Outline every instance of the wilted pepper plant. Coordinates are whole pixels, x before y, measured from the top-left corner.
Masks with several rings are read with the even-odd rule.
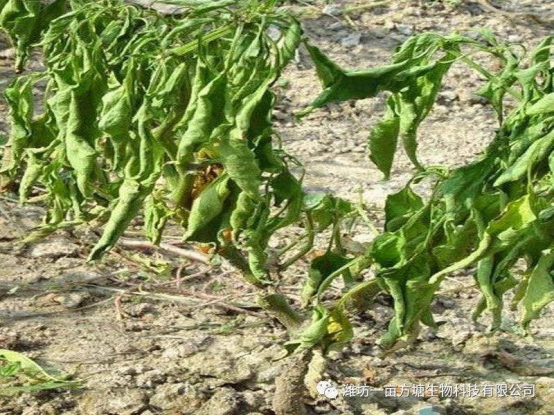
[[[114,0],[96,2],[76,1],[59,2],[47,29],[41,28],[40,47],[44,55],[45,70],[26,73],[16,78],[4,93],[10,106],[11,135],[5,148],[0,172],[4,189],[17,187],[21,203],[27,203],[32,191],[38,187],[42,193],[32,197],[45,203],[47,212],[42,225],[23,241],[28,244],[59,229],[87,224],[104,228],[88,259],[97,260],[114,246],[136,216],[144,217],[144,234],[157,245],[169,220],[184,226],[184,241],[207,246],[212,254],[223,257],[239,269],[245,280],[260,288],[260,304],[290,328],[300,325],[302,318],[277,291],[279,273],[311,251],[316,234],[333,228],[330,247],[340,246],[339,223],[355,212],[351,204],[330,195],[305,195],[301,186],[302,166],[282,149],[271,120],[275,97],[271,88],[297,49],[302,37],[301,27],[294,17],[278,10],[272,2],[251,1],[179,2],[180,13],[170,16]],[[8,3],[4,9],[18,6],[19,14],[6,14],[2,26],[12,37],[19,53],[18,65],[24,61],[34,40],[19,41],[21,22],[39,20],[38,7],[21,1]],[[296,244],[270,258],[269,241],[281,229],[299,221],[305,223],[306,233]],[[33,90],[44,85],[44,92],[38,101]]]
[[[455,35],[422,34],[412,37],[396,51],[389,66],[357,71],[343,70],[303,37],[300,22],[270,1],[171,1],[180,6],[178,15],[165,15],[118,1],[57,1],[47,6],[30,1],[10,0],[1,3],[0,26],[10,35],[18,52],[18,70],[25,61],[30,46],[38,43],[44,56],[45,70],[28,72],[15,78],[4,94],[10,107],[11,138],[3,150],[0,183],[4,189],[17,189],[24,204],[38,184],[47,213],[40,228],[26,239],[27,244],[62,228],[89,225],[104,228],[88,259],[97,260],[115,245],[135,217],[143,216],[146,236],[157,245],[169,220],[182,225],[185,241],[209,246],[212,254],[225,258],[240,271],[245,280],[259,288],[261,306],[290,329],[289,353],[317,348],[325,352],[350,340],[354,333],[348,317],[348,309],[366,307],[379,292],[392,296],[395,314],[379,344],[388,349],[402,347],[415,339],[421,323],[434,326],[431,304],[443,278],[453,271],[477,266],[475,279],[483,295],[474,317],[487,310],[492,316],[492,330],[501,327],[502,294],[515,288],[524,328],[554,296],[552,241],[552,170],[554,91],[550,37],[528,55],[484,32],[477,38]],[[417,169],[407,186],[386,200],[384,231],[361,253],[348,253],[341,241],[341,224],[357,215],[355,204],[331,195],[312,195],[303,191],[301,162],[284,151],[272,126],[273,86],[304,40],[325,89],[303,115],[328,103],[388,94],[386,114],[369,135],[370,160],[389,177],[399,141]],[[432,108],[446,73],[453,64],[468,65],[486,80],[480,93],[497,112],[500,129],[479,160],[459,168],[425,167],[417,156],[417,130]],[[306,256],[314,247],[316,233],[329,238],[326,251],[311,261],[301,293],[303,314],[279,290],[279,272]],[[306,229],[301,239],[277,253],[269,249],[269,240],[293,223]],[[345,281],[341,299],[331,301],[322,297],[337,277]],[[484,54],[501,63],[502,70],[494,72],[479,64],[474,55]],[[418,196],[413,186],[424,179],[432,183],[431,196]],[[518,277],[513,268],[520,259],[527,260],[528,270]],[[33,92],[36,86],[45,86],[39,101]],[[47,19],[39,18],[40,8],[48,7]]]

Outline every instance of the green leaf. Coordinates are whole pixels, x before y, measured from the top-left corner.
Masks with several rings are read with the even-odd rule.
[[[352,212],[354,208],[350,202],[340,198],[327,194],[306,194],[304,197],[304,209],[310,213],[317,226],[317,231],[323,231],[336,221],[336,220],[345,216]]]
[[[234,234],[234,238],[243,230],[249,228],[249,224],[251,224],[253,215],[257,205],[250,197],[246,192],[240,192],[239,196],[238,196],[235,208],[234,208],[230,218],[230,224]]]
[[[545,95],[532,105],[526,110],[526,114],[531,116],[536,115],[541,115],[549,113],[554,112],[554,93],[550,93]]]
[[[65,141],[67,159],[74,170],[76,175],[76,179],[79,190],[85,197],[91,197],[91,184],[96,166],[96,152],[88,140],[86,131],[88,130],[87,122],[84,118],[82,106],[90,105],[77,97],[76,93],[72,92],[71,96]]]
[[[179,141],[177,155],[178,167],[182,169],[186,169],[187,165],[192,161],[193,155],[201,146],[209,141],[212,131],[219,121],[217,118],[222,106],[222,99],[224,95],[225,78],[223,73],[209,82],[208,83],[206,70],[203,65],[198,65],[194,85],[193,93],[194,102],[190,109],[185,113],[184,118],[188,121],[185,132]]]
[[[224,174],[219,177],[208,185],[195,200],[192,206],[188,221],[187,231],[184,237],[188,241],[213,242],[205,240],[205,235],[216,235],[219,231],[218,224],[214,224],[213,220],[217,218],[223,211],[226,206],[225,202],[230,194],[228,184],[230,179],[228,175]]]
[[[398,93],[397,106],[396,110],[400,118],[399,133],[403,140],[404,147],[408,156],[416,168],[422,168],[416,156],[417,144],[417,131],[419,126],[432,109],[438,93],[442,84],[443,77],[449,69],[454,61],[455,55],[449,51],[446,55],[437,62],[434,65],[425,75],[421,76],[414,80],[405,88]],[[457,52],[456,48],[453,49]]]
[[[246,142],[233,140],[224,140],[216,146],[217,153],[222,162],[229,177],[251,198],[256,201],[260,199],[259,188],[261,184],[260,179],[260,171],[253,152],[249,148]]]
[[[331,310],[329,322],[327,329],[327,333],[323,341],[324,345],[324,351],[329,351],[330,349],[339,350],[344,347],[345,344],[351,341],[354,335],[352,324],[342,309],[337,307]]]
[[[145,234],[152,243],[156,245],[160,243],[163,231],[168,220],[172,216],[172,212],[161,199],[159,199],[152,195],[150,195],[145,199],[144,216],[144,222]]]
[[[395,101],[391,96],[387,103],[387,109],[384,117],[371,131],[369,137],[369,154],[370,159],[379,169],[385,175],[385,179],[389,177],[397,147],[398,137],[400,129],[400,117],[396,114],[395,107]]]
[[[554,300],[554,282],[552,272],[554,265],[554,253],[545,253],[533,270],[529,277],[525,294],[521,302],[521,308],[522,312],[521,319],[521,323],[524,329],[527,329],[531,321],[537,318],[544,307]]]
[[[12,382],[20,383],[20,378],[25,378],[26,383],[24,385],[14,386],[0,387],[0,396],[12,396],[24,392],[40,391],[52,389],[70,389],[79,387],[81,383],[78,381],[68,381],[65,377],[53,376],[47,372],[35,362],[24,355],[15,351],[4,349],[0,349],[0,377],[5,382],[1,385]],[[3,361],[9,365],[2,365]]]
[[[119,190],[119,195],[117,203],[113,209],[101,237],[89,255],[88,261],[97,260],[107,251],[111,249],[127,228],[131,221],[138,213],[146,196],[151,192],[151,187],[142,186],[136,179],[125,179]]]
[[[33,153],[29,151],[29,156],[27,159],[27,166],[21,181],[19,189],[19,198],[21,203],[25,203],[31,191],[32,187],[36,182],[42,173],[44,168],[44,165],[38,157]]]
[[[32,360],[22,354],[15,351],[4,349],[0,349],[0,360],[4,360],[10,363],[15,363],[19,364],[20,368],[25,371],[31,374],[44,379],[56,381],[62,381],[62,380],[47,373],[45,370]]]
[[[289,354],[296,351],[299,351],[311,348],[317,345],[324,338],[327,333],[327,329],[329,325],[330,315],[329,311],[321,306],[318,306],[313,309],[310,325],[306,328],[294,339],[284,344]]]
[[[323,255],[315,258],[311,263],[307,279],[303,286],[301,295],[303,306],[307,305],[313,296],[319,291],[319,287],[327,277],[348,263],[349,259],[338,254],[328,251]]]
[[[554,131],[551,131],[543,137],[534,141],[524,153],[496,179],[493,186],[500,186],[507,183],[519,180],[532,170],[536,164],[545,159],[551,152],[554,147]]]
[[[4,150],[2,165],[0,172],[9,172],[16,168],[21,162],[24,151],[27,147],[31,138],[32,133],[32,129],[31,125],[34,109],[32,90],[34,80],[33,77],[21,76],[12,81],[6,89],[5,94],[6,100],[10,107],[9,113],[10,127],[11,127],[9,140]]]
[[[391,232],[397,231],[401,226],[405,224],[407,220],[424,206],[423,202],[420,196],[414,193],[409,185],[408,185],[400,191],[387,197],[385,208],[385,230]]]
[[[408,68],[409,62],[405,61],[386,66],[364,71],[346,71],[335,64],[315,46],[307,44],[310,55],[316,66],[317,73],[324,85],[324,91],[303,111],[298,116],[303,116],[316,109],[324,106],[332,102],[338,102],[356,99],[362,99],[374,97],[380,92],[390,88],[396,75]]]
[[[393,268],[379,272],[378,278],[393,298],[395,314],[389,325],[387,333],[380,338],[378,342],[385,349],[401,346],[414,340],[419,331],[421,320],[429,309],[436,287],[429,283],[431,272],[428,255],[419,255],[399,267]]]
[[[0,27],[8,33],[17,52],[16,61],[16,72],[23,71],[23,66],[28,56],[28,49],[33,39],[33,34],[38,23],[41,5],[39,2],[26,0],[9,0],[0,11]]]

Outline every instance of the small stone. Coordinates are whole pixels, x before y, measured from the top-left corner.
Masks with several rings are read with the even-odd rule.
[[[0,345],[2,345],[2,348],[11,349],[16,349],[20,341],[20,334],[16,332],[8,332],[6,333],[0,333]]]
[[[472,93],[469,98],[469,103],[472,105],[485,105],[488,103],[487,99],[477,94],[473,93]]]
[[[161,357],[171,359],[182,358],[187,357],[196,353],[206,348],[211,341],[211,337],[207,336],[201,336],[189,339],[185,342],[181,344],[170,347],[164,350]]]
[[[404,8],[404,14],[407,16],[415,16],[420,17],[421,15],[421,8],[413,6],[409,6]]]
[[[344,23],[339,21],[339,22],[332,23],[332,24],[328,26],[328,29],[331,30],[341,30],[345,28],[345,27]]]
[[[396,25],[393,21],[389,20],[387,20],[386,22],[385,20],[384,28],[390,31],[394,29],[395,29]]]
[[[325,14],[333,16],[339,15],[341,13],[341,9],[340,5],[336,4],[329,4],[324,7],[322,11]]]
[[[507,40],[511,43],[517,43],[522,42],[522,39],[520,35],[515,35],[509,35],[507,38]]]
[[[420,333],[419,338],[424,341],[432,341],[436,339],[437,339],[436,331],[432,328],[426,327],[422,329]]]
[[[124,376],[132,376],[137,375],[137,369],[134,367],[123,367],[119,369],[118,368],[117,372],[119,375]]]
[[[372,414],[374,415],[381,414],[383,410],[379,408],[378,404],[374,403],[362,403],[360,407],[362,411],[361,414],[368,415]]]
[[[168,384],[162,385],[157,388],[155,393],[150,399],[149,404],[163,411],[168,414],[195,414],[203,402],[204,398],[193,385],[186,383],[179,383],[175,384]]]
[[[159,370],[152,370],[138,376],[136,382],[137,387],[144,388],[152,388],[159,384],[163,384],[167,379],[166,374]]]
[[[386,37],[388,33],[388,30],[384,28],[378,27],[377,26],[373,28],[372,34],[375,38],[380,39],[382,39]]]
[[[0,59],[12,59],[15,57],[16,51],[15,53],[15,48],[8,48],[1,51],[0,52]]]
[[[284,121],[289,119],[289,117],[287,114],[280,110],[274,110],[273,113],[273,115],[277,120]]]
[[[106,412],[112,414],[133,414],[138,413],[144,409],[146,400],[145,394],[140,391],[132,389],[134,390],[128,390],[124,393],[116,394],[106,399]]]
[[[332,407],[330,403],[323,403],[316,406],[315,407],[316,414],[330,414],[332,410]]]
[[[84,301],[90,297],[89,293],[73,292],[71,293],[66,293],[56,296],[53,300],[68,309],[78,308]]]
[[[341,46],[348,48],[354,47],[359,45],[361,41],[361,34],[359,33],[352,33],[341,39]]]
[[[267,30],[267,34],[273,41],[277,41],[281,38],[282,34],[281,30],[275,25],[270,25]]]
[[[139,304],[131,305],[130,307],[126,308],[125,312],[129,314],[130,316],[138,318],[143,316],[148,313],[152,313],[156,311],[153,305],[145,303],[141,303]]]
[[[255,381],[258,383],[271,383],[277,378],[280,373],[280,369],[279,366],[271,366],[267,368],[266,369],[256,373],[255,377],[256,377]]]
[[[135,366],[136,372],[138,374],[142,374],[149,371],[153,370],[153,368],[151,366],[142,364],[139,364]],[[123,352],[125,350],[124,348]]]
[[[252,410],[256,411],[266,403],[267,396],[264,392],[247,390],[242,393],[243,400]]]
[[[446,309],[452,309],[456,307],[456,303],[453,300],[444,298],[439,298],[438,300],[437,298],[437,303],[444,307]]]
[[[458,332],[453,336],[452,340],[452,344],[453,346],[457,346],[463,344],[471,338],[473,334],[471,332],[467,331],[460,331],[462,332]]]
[[[403,24],[400,24],[396,25],[396,30],[400,33],[406,36],[411,36],[413,33],[414,32],[413,27]]]
[[[82,265],[83,261],[81,259],[75,258],[66,257],[62,257],[55,261],[57,267],[61,269],[70,269],[75,268],[81,265]]]
[[[241,402],[239,393],[235,390],[227,387],[218,389],[215,393],[201,408],[199,412],[200,414],[215,415],[224,415],[239,414],[239,410]]]
[[[61,257],[74,257],[78,256],[79,252],[79,246],[67,240],[63,239],[56,239],[50,241],[37,244],[31,248],[30,252],[30,256],[34,258],[50,258],[57,259]]]
[[[453,101],[457,99],[458,98],[458,94],[454,91],[450,90],[446,90],[441,93],[441,95],[445,98],[450,101]]]
[[[40,407],[40,414],[45,415],[55,415],[59,413],[59,411],[50,403],[46,403]]]

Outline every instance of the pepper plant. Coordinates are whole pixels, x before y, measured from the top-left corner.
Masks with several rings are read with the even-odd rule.
[[[395,349],[415,339],[421,323],[434,326],[431,305],[438,287],[450,272],[476,266],[475,279],[483,295],[474,317],[486,311],[492,315],[492,329],[500,328],[503,293],[514,288],[524,328],[554,296],[552,238],[554,223],[552,200],[554,133],[554,92],[550,37],[529,53],[503,43],[484,31],[479,38],[431,33],[413,36],[396,51],[390,65],[361,71],[343,70],[306,39],[306,45],[325,89],[304,114],[332,102],[369,98],[388,91],[387,112],[369,135],[370,158],[388,178],[400,141],[416,170],[411,182],[386,200],[384,231],[361,253],[348,252],[341,239],[341,225],[361,211],[354,204],[330,195],[310,195],[303,191],[301,163],[282,149],[271,120],[275,97],[271,89],[303,40],[301,27],[295,18],[275,7],[274,1],[172,1],[180,6],[179,14],[169,16],[114,0],[53,2],[51,12],[35,29],[38,3],[11,0],[2,2],[0,25],[9,33],[19,51],[18,67],[25,61],[29,48],[39,40],[46,69],[18,76],[6,90],[11,128],[9,143],[4,147],[0,178],[3,187],[17,187],[21,202],[42,201],[48,208],[42,226],[27,238],[27,243],[62,228],[87,224],[104,228],[88,259],[95,261],[116,244],[133,219],[142,214],[146,235],[157,244],[168,221],[175,221],[184,228],[184,241],[206,245],[237,267],[247,281],[260,288],[262,306],[295,332],[287,347],[290,352],[306,349],[339,347],[354,335],[348,316],[350,306],[365,307],[381,291],[393,297],[395,314],[380,345]],[[453,64],[465,64],[486,79],[480,93],[498,114],[499,131],[479,159],[461,168],[425,167],[417,157],[417,130],[433,106],[446,74]],[[305,320],[278,291],[279,272],[305,256],[314,247],[316,233],[328,236],[327,250],[311,262],[301,294],[302,305],[312,316]],[[306,231],[299,240],[273,254],[268,241],[292,224],[302,224]],[[345,290],[337,302],[323,296],[336,278],[342,278]],[[484,54],[500,62],[501,71],[487,70],[474,55]],[[424,179],[432,181],[431,196],[419,195],[412,186]],[[527,262],[527,271],[518,274],[515,269],[521,258]],[[363,280],[360,274],[368,269],[374,277]],[[38,103],[34,94],[42,88]]]
[[[410,38],[394,54],[390,65],[358,71],[344,70],[331,61],[315,46],[307,45],[325,89],[303,114],[331,102],[373,97],[384,91],[389,93],[385,115],[370,132],[368,145],[370,160],[388,177],[400,142],[416,169],[414,176],[402,190],[388,197],[386,202],[384,232],[375,238],[366,256],[375,274],[375,281],[367,281],[346,295],[338,304],[343,304],[357,291],[363,290],[370,297],[383,290],[393,298],[395,312],[388,331],[379,341],[384,348],[396,348],[407,344],[416,337],[421,323],[434,326],[431,304],[443,279],[454,271],[475,267],[475,282],[483,295],[472,317],[477,320],[485,311],[491,315],[491,330],[500,329],[502,322],[503,295],[510,290],[514,291],[512,307],[521,309],[521,325],[526,330],[529,324],[554,297],[554,207],[553,203],[554,179],[554,70],[551,63],[552,37],[546,37],[531,53],[517,46],[505,44],[484,30],[476,38],[457,35],[422,34]],[[432,108],[447,72],[454,63],[468,66],[486,80],[478,92],[496,112],[499,124],[495,137],[477,160],[456,169],[423,166],[417,156],[417,130]],[[432,184],[431,196],[419,195],[412,185],[428,177]],[[480,64],[477,55],[484,55],[498,63],[501,69],[495,73]],[[520,271],[522,261],[526,269]]]
[[[283,150],[270,122],[275,99],[271,88],[295,52],[302,37],[301,27],[295,18],[276,9],[272,1],[177,1],[179,14],[168,16],[116,0],[55,2],[67,12],[51,20],[40,41],[46,69],[18,76],[4,92],[10,108],[11,135],[4,152],[0,173],[4,188],[17,185],[21,203],[43,201],[48,208],[42,226],[26,238],[26,244],[60,229],[87,224],[104,228],[88,259],[95,261],[114,246],[136,216],[143,215],[145,235],[157,245],[169,219],[184,227],[184,241],[207,246],[211,253],[225,258],[239,269],[246,280],[261,289],[261,304],[290,327],[302,320],[275,289],[280,272],[312,249],[315,235],[333,227],[335,243],[339,221],[353,213],[351,205],[332,196],[306,196],[301,188],[302,168],[299,162]],[[21,64],[33,43],[31,37],[20,42],[23,23],[36,17],[37,7],[33,1],[9,2],[20,6],[20,13],[3,26],[16,42]],[[306,223],[306,233],[299,241],[279,253],[279,259],[270,258],[269,241],[281,228],[300,222]],[[34,90],[43,88],[39,106]],[[298,253],[284,255],[294,248]]]

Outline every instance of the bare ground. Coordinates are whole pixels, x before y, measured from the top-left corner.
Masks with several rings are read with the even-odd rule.
[[[84,383],[82,389],[30,393],[0,399],[0,414],[66,414],[271,413],[275,382],[283,363],[285,331],[256,308],[254,294],[226,264],[207,269],[203,264],[182,262],[155,254],[138,258],[136,251],[117,249],[100,266],[85,265],[84,256],[92,237],[83,231],[63,232],[25,251],[17,248],[15,242],[40,220],[41,208],[21,207],[7,197],[1,197],[0,210],[0,347],[22,352],[48,368],[71,374]],[[425,328],[413,348],[382,358],[374,341],[383,333],[391,312],[388,298],[380,297],[372,309],[354,318],[356,338],[347,348],[323,361],[315,356],[306,381],[310,397],[305,398],[310,413],[321,414],[413,414],[425,407],[441,414],[548,414],[554,412],[554,329],[551,324],[554,314],[551,307],[533,324],[532,337],[524,338],[517,334],[515,313],[507,312],[501,333],[487,334],[486,323],[474,324],[469,317],[479,295],[471,286],[472,276],[458,275],[450,279],[433,304],[437,320],[445,323],[436,330]],[[303,50],[278,89],[279,101],[276,119],[287,150],[304,161],[307,171],[305,183],[309,190],[330,191],[349,198],[363,197],[373,208],[371,215],[379,226],[385,196],[401,187],[410,176],[411,168],[405,157],[399,158],[391,180],[385,183],[365,155],[367,132],[382,112],[383,98],[336,105],[317,111],[298,123],[293,116],[316,96],[320,88]],[[531,47],[554,29],[528,16],[552,14],[549,0],[501,2],[504,9],[519,13],[508,15],[485,9],[476,2],[463,1],[458,8],[445,7],[439,2],[391,2],[387,5],[345,15],[325,15],[321,4],[297,6],[304,17],[304,27],[314,42],[345,67],[362,68],[386,63],[393,50],[411,34],[429,30],[446,33],[487,27],[501,37]],[[473,93],[480,79],[462,67],[455,67],[433,113],[421,129],[420,152],[423,163],[456,166],[474,158],[491,138],[495,128],[494,116]],[[382,391],[373,391],[366,397],[327,399],[313,391],[319,379],[381,388],[386,385],[516,383],[536,384],[536,398],[509,397],[505,398],[385,397]],[[304,272],[297,267],[286,276],[283,291],[295,294]],[[0,89],[12,75],[10,55],[4,51],[0,67]],[[178,272],[184,281],[179,287],[174,277]],[[0,130],[7,129],[5,121],[0,120]],[[150,263],[137,268],[137,261]]]

